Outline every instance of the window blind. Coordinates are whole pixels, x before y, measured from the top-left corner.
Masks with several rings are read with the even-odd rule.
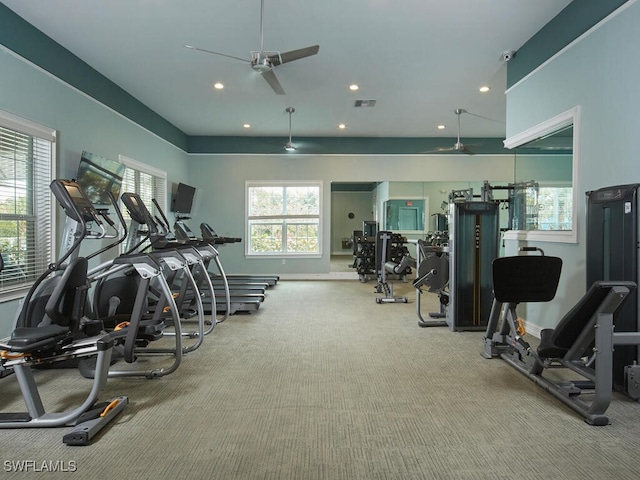
[[[4,113],[0,111],[0,250],[3,262],[3,269],[0,273],[0,298],[7,299],[23,295],[35,279],[44,271],[53,260],[53,199],[49,187],[52,177],[54,158],[55,135],[52,131]]]

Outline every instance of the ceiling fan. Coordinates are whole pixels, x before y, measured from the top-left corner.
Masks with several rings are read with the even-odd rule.
[[[284,95],[285,93],[280,83],[272,69],[276,66],[287,63],[317,54],[319,50],[319,45],[312,46],[286,52],[272,51],[265,51],[263,30],[264,22],[264,0],[261,0],[260,27],[260,51],[251,51],[251,57],[249,60],[242,58],[189,45],[184,46],[188,48],[237,60],[250,64],[252,68],[260,73],[277,95]]]
[[[461,152],[470,155],[475,154],[470,150],[461,142],[460,133],[461,130],[460,125],[460,118],[463,113],[470,113],[466,110],[461,108],[457,108],[453,110],[457,117],[457,140],[453,147],[445,149],[441,149],[438,151],[452,151]]]

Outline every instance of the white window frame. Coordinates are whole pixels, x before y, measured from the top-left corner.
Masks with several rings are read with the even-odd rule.
[[[323,247],[323,210],[323,181],[315,180],[311,181],[249,181],[245,182],[245,255],[248,258],[321,258]],[[258,220],[262,217],[255,217],[253,218],[249,216],[249,189],[253,187],[317,187],[319,191],[319,212],[317,216],[311,216],[318,219],[318,251],[313,253],[295,252],[273,252],[275,253],[261,252],[257,253],[251,252],[251,241],[250,232],[251,220]],[[281,219],[287,219],[286,215],[267,218]],[[284,231],[283,246],[286,247],[286,231]],[[300,215],[294,215],[293,218],[300,218]]]
[[[152,196],[158,203],[165,214],[167,213],[167,172],[121,154],[119,154],[119,161],[128,169],[132,170],[155,177],[156,181],[155,186],[158,190],[153,192]],[[147,209],[154,215],[159,215],[155,206],[149,199],[142,197]],[[126,192],[124,181],[123,182],[121,194]],[[125,208],[123,214],[128,221],[128,215]],[[129,193],[134,193],[141,194],[141,191],[129,191]],[[122,244],[122,248],[125,248],[125,243]],[[125,176],[128,174],[125,170]]]
[[[0,125],[4,128],[46,141],[50,144],[49,159],[49,165],[39,165],[40,169],[31,177],[34,211],[29,215],[0,214],[0,220],[31,220],[33,224],[34,245],[33,252],[27,254],[33,261],[32,270],[26,278],[25,282],[13,283],[6,286],[0,286],[0,302],[8,301],[23,297],[29,289],[37,277],[46,270],[47,266],[55,260],[55,240],[56,236],[55,221],[56,203],[48,186],[52,180],[56,170],[56,146],[57,132],[53,129],[22,118],[4,111],[0,111]]]

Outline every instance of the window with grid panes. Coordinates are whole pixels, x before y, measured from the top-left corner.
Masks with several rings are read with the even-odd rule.
[[[55,151],[55,131],[4,112],[0,112],[0,251],[3,262],[3,269],[0,273],[0,298],[7,299],[21,297],[37,277],[44,272],[53,260],[53,220],[54,202],[49,187],[54,169]]]
[[[317,255],[321,253],[321,238],[320,234],[321,216],[321,200],[322,182],[290,183],[248,183],[246,188],[247,200],[247,256],[278,255],[294,256]]]
[[[538,230],[571,230],[573,224],[572,220],[573,204],[573,191],[572,187],[564,187],[547,186],[540,187],[537,195],[538,209]]]
[[[163,171],[127,157],[120,155],[118,160],[126,166],[122,184],[121,193],[129,192],[138,194],[151,214],[161,218],[159,212],[151,200],[156,199],[162,210],[166,212],[167,173]],[[131,220],[125,207],[120,203],[123,215],[128,224]]]

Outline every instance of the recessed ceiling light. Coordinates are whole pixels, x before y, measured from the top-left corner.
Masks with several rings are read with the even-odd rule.
[[[359,90],[359,85],[355,84],[351,84],[349,87],[349,88],[351,91],[355,91]]]
[[[347,128],[346,124],[342,123],[338,125],[338,128],[341,129],[345,129]]]
[[[252,126],[251,125],[247,123],[246,123],[242,125],[244,127],[242,128],[248,129]]]
[[[214,89],[220,90],[224,88],[224,85],[220,82],[215,82],[217,83],[213,83],[212,85]]]
[[[484,85],[479,88],[479,91],[482,93],[484,93],[488,92],[492,89],[488,86]]]
[[[446,126],[442,124],[441,124],[437,126],[437,129],[442,130],[446,128]]]

